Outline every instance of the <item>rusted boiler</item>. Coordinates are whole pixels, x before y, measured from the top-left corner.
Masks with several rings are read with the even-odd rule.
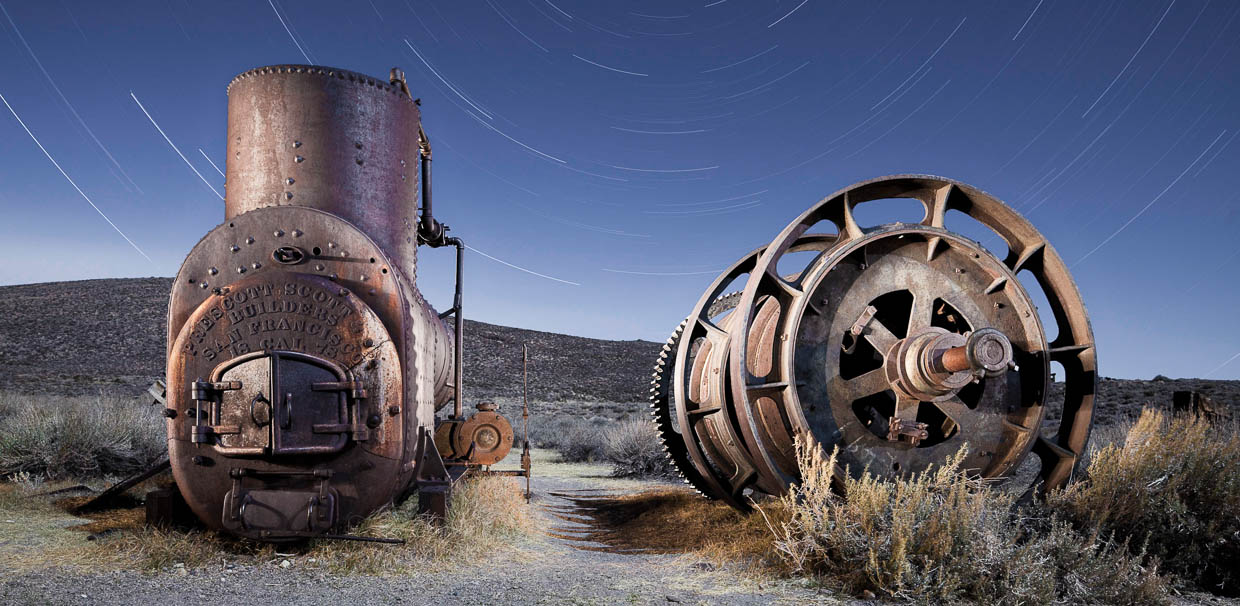
[[[964,467],[988,479],[1013,475],[1031,452],[1038,458],[1031,489],[1060,487],[1068,481],[1085,448],[1090,430],[1098,370],[1091,328],[1076,285],[1055,249],[1028,221],[993,196],[963,183],[929,175],[897,175],[854,184],[825,198],[791,222],[770,243],[744,256],[713,282],[669,340],[656,364],[651,390],[652,410],[668,453],[686,480],[703,494],[745,511],[754,495],[780,495],[799,479],[795,442],[808,436],[828,452],[839,448],[837,477],[866,470],[883,478],[921,472],[969,445]],[[877,226],[860,225],[855,210],[859,205],[880,206],[900,198],[918,201],[916,216]],[[1063,402],[1051,401],[1052,362],[1062,366]],[[990,246],[960,234],[970,225]],[[1046,325],[1035,303],[1050,307]],[[1043,427],[1047,418],[1059,421],[1052,432]]]
[[[171,467],[180,493],[194,514],[211,528],[266,541],[338,534],[370,513],[417,490],[422,510],[444,514],[450,477],[435,444],[435,412],[455,400],[452,422],[462,423],[460,243],[432,214],[430,187],[430,144],[420,125],[420,112],[398,69],[388,81],[328,67],[287,65],[255,69],[239,75],[229,84],[225,220],[193,247],[176,276],[169,303],[167,366],[167,426]],[[440,315],[424,300],[415,283],[419,245],[457,247],[457,294],[453,309]],[[455,330],[444,321],[454,315]]]

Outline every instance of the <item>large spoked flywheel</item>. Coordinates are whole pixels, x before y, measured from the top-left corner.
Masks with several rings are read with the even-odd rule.
[[[795,436],[808,435],[828,451],[838,447],[843,468],[892,477],[924,470],[969,445],[965,466],[984,477],[997,478],[1011,473],[1031,451],[1042,464],[1035,486],[1059,487],[1068,480],[1088,438],[1096,379],[1096,360],[1088,318],[1075,285],[1056,252],[1030,223],[997,199],[968,185],[933,176],[901,175],[856,184],[823,200],[788,225],[770,244],[746,256],[716,279],[670,342],[655,374],[653,405],[670,455],[690,483],[707,495],[747,509],[747,490],[778,495],[799,478],[794,450]],[[909,221],[869,227],[857,223],[855,207],[900,198],[919,200],[925,212]],[[1065,394],[1060,426],[1052,436],[1043,431],[1053,361],[1062,365]],[[952,231],[954,221],[980,223],[1009,251],[1001,259],[980,243]],[[1035,305],[1035,295],[1049,307],[1044,319]]]

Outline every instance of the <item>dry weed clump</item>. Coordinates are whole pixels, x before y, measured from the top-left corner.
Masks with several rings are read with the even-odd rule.
[[[963,450],[940,467],[906,479],[888,482],[863,471],[857,478],[845,475],[842,495],[831,488],[838,466],[835,453],[826,457],[819,446],[812,443],[798,443],[798,457],[803,480],[778,502],[787,510],[788,521],[771,525],[777,550],[791,573],[812,575],[827,584],[855,594],[867,591],[898,600],[925,603],[970,599],[993,604],[1103,603],[1116,604],[1157,604],[1166,601],[1166,584],[1140,550],[1130,555],[1126,545],[1079,534],[1063,521],[1031,516],[1013,509],[1013,497],[962,470]]]
[[[608,428],[603,434],[603,454],[612,466],[616,476],[646,477],[670,477],[675,473],[670,460],[663,450],[662,442],[654,425],[649,419],[633,418],[620,421]]]
[[[9,478],[22,473],[47,478],[88,478],[115,475],[126,475],[146,468],[166,452],[164,421],[158,411],[130,400],[100,396],[60,398],[7,394],[0,394],[0,478]]]
[[[265,565],[289,559],[299,565],[345,574],[390,575],[412,573],[427,566],[478,559],[479,554],[497,553],[496,548],[515,543],[534,529],[536,522],[516,482],[504,477],[477,477],[463,480],[456,485],[445,525],[437,526],[416,514],[416,496],[397,508],[372,515],[350,532],[358,536],[403,539],[406,543],[394,545],[332,540],[315,540],[303,543],[274,545],[242,540],[211,532],[144,528],[110,535],[92,547],[99,562],[150,570],[162,570],[181,564],[189,568],[228,563],[247,565]]]
[[[1221,594],[1240,595],[1240,432],[1235,425],[1217,424],[1192,415],[1171,417],[1161,412],[1146,409],[1124,439],[1094,453],[1083,480],[1050,497],[1048,505],[1086,532],[1127,538],[1131,547],[1143,545],[1162,561],[1162,566],[1182,580]]]

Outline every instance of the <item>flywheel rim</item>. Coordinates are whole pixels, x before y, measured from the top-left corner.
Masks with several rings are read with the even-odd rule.
[[[770,297],[787,303],[804,298],[799,279],[794,283],[782,278],[775,270],[792,243],[823,221],[834,224],[839,238],[831,248],[820,253],[819,259],[866,236],[851,212],[857,204],[891,198],[912,198],[922,201],[926,213],[918,226],[943,229],[947,210],[957,210],[982,223],[1006,242],[1010,252],[1002,262],[1013,276],[1029,270],[1051,305],[1058,336],[1046,348],[1046,364],[1058,360],[1065,370],[1065,399],[1061,429],[1055,436],[1042,435],[1040,427],[1031,428],[1039,434],[1029,447],[1043,462],[1035,487],[1052,488],[1065,484],[1084,451],[1089,434],[1097,374],[1092,332],[1078,289],[1056,251],[1028,221],[994,197],[960,182],[927,175],[896,175],[853,184],[820,201],[787,226],[754,263],[734,315],[739,315],[729,342],[728,382],[734,410],[740,411],[739,427],[755,468],[754,487],[778,495],[797,477],[795,468],[787,469],[770,437],[763,434],[765,418],[758,416],[755,401],[767,387],[763,377],[753,377],[745,363],[751,354],[751,325],[760,303]],[[777,366],[786,362],[793,341],[783,332],[783,345],[769,345]],[[927,255],[932,257],[944,241],[933,236],[927,239]],[[1043,395],[1049,390],[1049,373],[1045,374]]]

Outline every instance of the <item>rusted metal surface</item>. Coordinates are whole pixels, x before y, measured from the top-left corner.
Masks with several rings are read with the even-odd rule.
[[[421,127],[419,110],[397,69],[389,82],[338,69],[311,66],[271,66],[242,73],[229,86],[226,220],[195,245],[178,272],[169,301],[167,393],[166,411],[171,469],[186,504],[208,527],[273,542],[311,536],[337,536],[370,513],[418,490],[420,508],[441,520],[446,514],[451,482],[435,440],[435,411],[455,399],[458,409],[463,401],[459,329],[455,335],[415,286],[417,245],[461,245],[429,212],[430,191],[419,191],[419,167],[429,170],[429,142]],[[490,458],[512,446],[511,428],[504,419],[477,418],[458,422]],[[460,257],[458,253],[458,289],[451,312],[461,327]],[[420,192],[427,206],[420,221],[417,204]]]
[[[810,435],[827,451],[839,446],[841,467],[891,477],[922,471],[950,456],[967,442],[971,448],[963,466],[989,478],[1009,474],[1032,451],[1043,463],[1036,487],[1061,487],[1070,476],[1088,438],[1096,380],[1095,350],[1083,302],[1062,260],[1031,224],[994,197],[962,183],[926,175],[900,175],[859,183],[831,195],[795,219],[770,244],[747,255],[718,277],[667,345],[657,364],[651,393],[656,419],[673,462],[700,492],[746,510],[748,491],[780,495],[799,477],[793,445],[797,435]],[[852,216],[856,205],[893,198],[913,198],[925,206],[922,221],[861,228]],[[1057,435],[1042,435],[1052,360],[1064,366],[1066,388],[1063,423]],[[1002,260],[977,242],[953,233],[948,211],[959,211],[994,231],[1010,251]],[[1043,291],[1056,326],[1044,327],[1024,284],[1035,284]],[[817,254],[803,267],[784,267],[787,254],[809,250]]]
[[[464,420],[450,419],[441,423],[436,431],[435,442],[440,453],[449,464],[458,464],[470,466],[488,466],[497,463],[506,457],[513,445],[514,435],[511,425],[504,417],[497,412],[497,408],[492,402],[482,402],[477,405],[477,412]]]

